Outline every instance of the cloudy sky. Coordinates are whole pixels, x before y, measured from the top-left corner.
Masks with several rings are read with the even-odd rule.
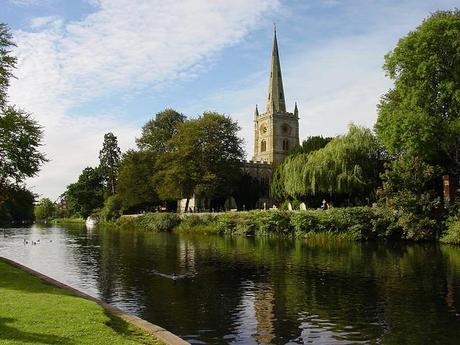
[[[372,127],[376,118],[376,105],[380,98],[392,85],[382,70],[383,58],[407,32],[414,30],[423,19],[437,9],[451,9],[459,5],[457,0],[175,0],[0,0],[0,21],[9,24],[17,44],[18,68],[9,93],[10,101],[31,112],[45,129],[44,150],[50,160],[43,168],[39,176],[28,181],[29,187],[41,196],[56,198],[75,180],[84,167],[97,165],[104,132],[114,132],[123,151],[135,146],[134,139],[139,136],[142,125],[156,113],[170,106],[192,118],[206,110],[213,110],[231,115],[241,126],[248,158],[252,157],[252,121],[255,104],[265,109],[273,29],[276,21],[287,106],[292,109],[296,100],[299,106],[301,139],[311,135],[334,135],[343,133],[350,122]]]

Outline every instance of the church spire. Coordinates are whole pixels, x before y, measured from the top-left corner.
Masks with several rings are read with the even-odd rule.
[[[272,54],[271,70],[269,84],[269,93],[267,105],[267,112],[271,113],[280,112],[286,112],[284,93],[282,79],[280,62],[279,57],[277,40],[276,29],[276,25],[274,28],[274,36]]]

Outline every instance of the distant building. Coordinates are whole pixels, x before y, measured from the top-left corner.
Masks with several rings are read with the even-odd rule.
[[[286,111],[286,107],[276,32],[275,28],[273,43],[267,105],[265,112],[259,113],[257,105],[254,114],[254,152],[252,160],[243,163],[243,171],[260,182],[267,187],[265,195],[262,196],[257,204],[257,208],[267,207],[271,207],[273,202],[268,193],[269,188],[274,168],[282,162],[287,155],[288,151],[293,147],[299,145],[299,118],[298,109],[296,103],[292,113]],[[206,208],[203,200],[192,198],[189,202],[189,207],[192,209],[196,208],[201,209]],[[231,197],[226,203],[226,208],[236,208],[235,200]],[[180,212],[184,211],[186,201],[184,199],[179,201],[178,206]]]

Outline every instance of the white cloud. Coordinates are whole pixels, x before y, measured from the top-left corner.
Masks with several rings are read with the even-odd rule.
[[[96,6],[94,12],[80,21],[66,23],[57,18],[37,18],[30,23],[35,32],[23,30],[15,32],[19,62],[15,80],[10,89],[10,100],[32,112],[45,130],[45,150],[51,162],[46,165],[38,177],[29,182],[39,194],[55,197],[64,191],[65,185],[73,181],[85,165],[96,164],[103,133],[113,131],[119,138],[123,149],[133,146],[137,129],[121,121],[121,117],[100,115],[96,117],[70,117],[70,110],[81,103],[117,92],[158,86],[173,80],[191,78],[204,69],[209,61],[222,49],[239,41],[261,20],[263,15],[277,6],[277,0],[238,0],[226,1],[188,0],[182,1],[101,0],[91,2]]]

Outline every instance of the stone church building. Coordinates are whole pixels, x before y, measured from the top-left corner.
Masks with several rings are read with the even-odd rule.
[[[268,92],[268,97],[265,111],[261,113],[256,105],[254,113],[254,151],[252,160],[243,163],[243,171],[268,187],[270,183],[274,169],[278,165],[284,160],[290,148],[299,145],[299,118],[297,105],[296,103],[293,112],[286,111],[286,107],[277,39],[276,28],[274,34]],[[273,201],[267,193],[257,203],[257,208],[270,207],[273,205]],[[205,208],[204,201],[193,197],[189,202],[189,206],[192,210]],[[227,209],[237,208],[234,200],[228,200],[226,204]],[[186,199],[179,200],[178,207],[180,212],[184,211]]]

